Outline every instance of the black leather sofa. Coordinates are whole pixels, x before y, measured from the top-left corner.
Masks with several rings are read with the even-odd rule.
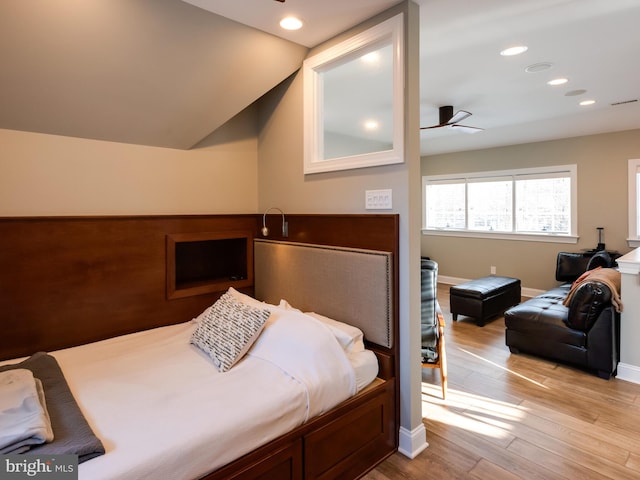
[[[556,279],[561,282],[567,282],[505,311],[506,343],[512,353],[524,352],[575,365],[597,373],[599,377],[607,379],[616,375],[617,366],[619,359],[619,337],[620,315],[611,303],[612,293],[608,285],[597,281],[588,281],[580,285],[575,291],[568,306],[563,305],[573,282],[583,273],[599,266],[609,268],[614,266],[614,262],[605,250],[593,254],[560,252],[557,257]]]

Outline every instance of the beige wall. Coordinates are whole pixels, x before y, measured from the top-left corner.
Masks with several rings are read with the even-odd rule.
[[[597,227],[604,227],[604,241],[608,249],[624,253],[631,251],[626,242],[628,234],[627,177],[628,159],[640,157],[640,130],[628,131],[488,149],[422,157],[422,175],[427,175],[511,169],[553,165],[576,164],[578,175],[578,230],[579,240],[577,244],[543,243],[539,242],[442,237],[423,235],[421,247],[422,255],[430,256],[439,263],[439,275],[466,279],[484,276],[490,274],[490,266],[496,266],[497,274],[521,278],[524,288],[547,289],[556,285],[554,274],[556,253],[560,251],[578,251],[595,247],[597,243]]]
[[[392,188],[393,192],[394,213],[400,212],[407,203],[407,164],[303,175],[304,124],[303,113],[303,77],[301,69],[263,97],[259,103],[259,204],[261,209],[277,206],[290,213],[365,213],[365,190]],[[307,57],[317,54],[407,9],[404,4],[393,8],[334,38],[312,49]]]
[[[257,152],[256,113],[253,107],[242,112],[192,150],[183,150],[135,145],[0,129],[0,216],[191,214],[254,213],[257,209]]]
[[[365,190],[389,188],[393,190],[393,213],[401,211],[407,203],[406,187],[407,165],[377,167],[307,175],[303,173],[303,80],[301,71],[273,90],[260,101],[259,163],[258,168],[260,210],[276,205],[287,213],[365,213]]]
[[[411,38],[405,69],[407,80],[405,94],[405,160],[403,164],[307,175],[303,174],[303,78],[301,70],[263,98],[259,104],[259,163],[258,170],[259,188],[258,203],[261,211],[273,206],[283,209],[285,213],[396,213],[400,215],[400,344],[401,424],[400,447],[404,454],[411,454],[424,446],[424,427],[422,423],[420,395],[420,315],[419,236],[420,218],[419,105],[409,100],[418,97],[418,6],[412,2],[403,3],[313,50],[313,54],[401,12],[406,12],[409,20],[405,25],[405,38]],[[393,210],[373,211],[365,209],[365,191],[373,189],[393,189]]]

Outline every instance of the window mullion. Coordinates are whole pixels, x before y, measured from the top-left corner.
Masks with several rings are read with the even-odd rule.
[[[468,185],[468,179],[465,179],[465,230],[469,230],[469,204]]]
[[[516,183],[515,176],[512,176],[512,209],[511,213],[512,219],[512,232],[516,232],[517,231],[516,222]]]

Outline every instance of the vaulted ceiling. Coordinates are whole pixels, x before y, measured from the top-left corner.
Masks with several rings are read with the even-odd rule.
[[[306,47],[206,11],[179,0],[1,0],[0,8],[0,128],[182,149],[190,148],[298,69],[307,51]]]

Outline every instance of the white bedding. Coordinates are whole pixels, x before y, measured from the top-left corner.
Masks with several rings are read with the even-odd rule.
[[[187,479],[198,478],[294,428],[313,416],[328,410],[372,381],[377,374],[377,363],[372,351],[345,353],[329,329],[316,320],[299,312],[275,308],[263,332],[247,355],[228,372],[219,374],[209,358],[188,342],[197,323],[190,322],[124,336],[52,353],[59,363],[73,393],[89,423],[106,448],[106,454],[79,465],[79,478],[87,480],[112,479]],[[327,379],[331,379],[331,388],[325,388]]]

